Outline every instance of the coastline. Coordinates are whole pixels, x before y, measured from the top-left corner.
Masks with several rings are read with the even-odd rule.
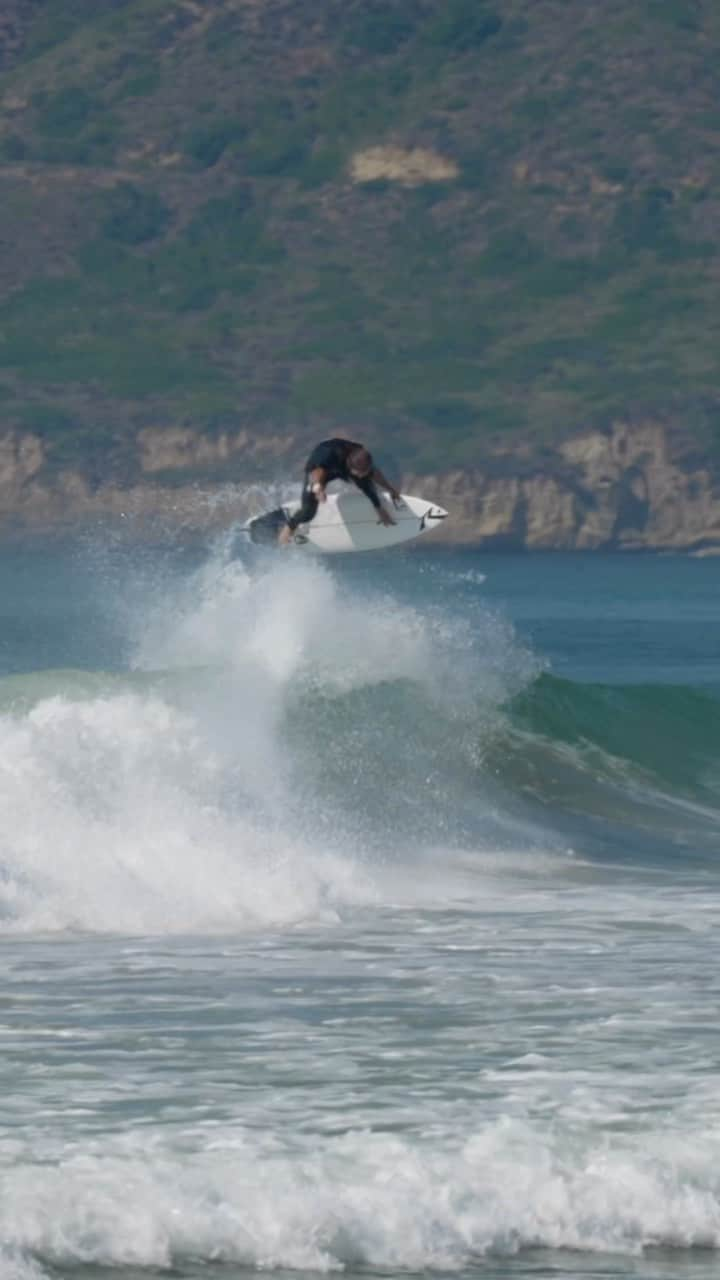
[[[700,556],[720,555],[720,475],[685,442],[656,422],[614,423],[610,429],[581,431],[555,444],[542,447],[526,441],[490,445],[475,468],[403,473],[403,490],[427,495],[447,508],[452,516],[433,538],[433,544],[501,551],[619,551],[680,552]],[[40,437],[10,429],[0,436],[0,537],[11,539],[37,533],[53,535],[99,522],[132,528],[137,535],[165,529],[201,535],[229,528],[282,498],[294,488],[305,443],[295,438],[241,433],[211,440],[188,428],[150,427],[138,437],[136,455],[123,477],[92,478],[73,466],[51,470]]]

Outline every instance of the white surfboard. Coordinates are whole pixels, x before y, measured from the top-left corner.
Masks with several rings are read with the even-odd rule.
[[[422,498],[403,494],[396,508],[388,496],[383,494],[384,504],[396,523],[388,527],[379,523],[376,511],[366,496],[359,491],[348,488],[338,493],[329,494],[325,503],[320,504],[315,518],[308,524],[298,526],[292,541],[295,546],[306,547],[328,554],[376,550],[393,546],[417,537],[438,527],[448,514],[443,508]],[[292,502],[250,519],[243,527],[253,542],[259,545],[276,545],[279,533],[289,517],[299,510],[300,502]]]

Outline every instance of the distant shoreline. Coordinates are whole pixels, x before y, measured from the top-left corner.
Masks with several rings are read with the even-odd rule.
[[[579,432],[551,448],[528,441],[487,448],[474,467],[405,474],[396,478],[404,490],[440,503],[451,515],[442,528],[433,534],[432,546],[472,547],[488,551],[676,552],[700,556],[720,555],[720,478],[713,464],[655,422],[636,422]],[[52,470],[40,437],[11,430],[0,436],[0,535],[5,539],[43,531],[53,537],[66,530],[137,525],[147,537],[163,531],[189,536],[218,534],[284,499],[298,486],[306,440],[244,433],[211,440],[190,428],[157,428],[144,431],[123,478],[86,475],[80,463]]]

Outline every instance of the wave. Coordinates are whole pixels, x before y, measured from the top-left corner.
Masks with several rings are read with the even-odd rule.
[[[508,1256],[532,1248],[636,1256],[648,1249],[720,1249],[718,1142],[713,1132],[653,1133],[612,1139],[543,1130],[525,1121],[502,1119],[459,1144],[358,1130],[299,1149],[227,1124],[202,1132],[187,1130],[175,1144],[158,1128],[105,1137],[51,1153],[44,1148],[42,1161],[17,1152],[15,1165],[0,1174],[0,1234],[9,1274],[21,1280],[42,1268],[88,1266],[172,1269],[221,1262],[255,1268],[323,1272],[369,1267],[387,1272],[457,1271],[490,1256]]]
[[[30,929],[84,929],[155,932],[249,927],[331,917],[346,906],[378,899],[378,865],[413,860],[433,849],[519,856],[598,851],[595,818],[630,832],[629,857],[636,856],[638,831],[650,832],[651,847],[717,848],[720,707],[712,694],[690,689],[580,685],[548,675],[503,619],[468,601],[462,614],[404,603],[389,593],[345,582],[318,562],[283,561],[249,567],[237,561],[211,561],[189,579],[167,583],[134,605],[133,669],[122,672],[39,672],[0,680],[0,927]],[[567,814],[583,820],[568,830]]]
[[[4,819],[0,855],[0,918],[5,928],[110,930],[144,932],[242,928],[332,916],[340,907],[372,900],[376,890],[366,858],[391,843],[399,857],[417,843],[449,839],[453,830],[442,789],[452,786],[463,805],[466,773],[453,782],[453,767],[463,762],[459,746],[447,760],[449,725],[463,725],[464,740],[474,746],[474,730],[466,715],[468,688],[489,710],[522,684],[532,659],[512,644],[508,626],[488,620],[476,635],[467,621],[454,622],[442,611],[416,610],[381,592],[345,589],[322,564],[287,562],[249,570],[243,563],[210,562],[191,577],[134,596],[133,670],[118,673],[38,672],[0,682],[0,799]]]
[[[712,692],[688,686],[581,684],[544,674],[515,700],[512,707],[514,724],[547,741],[594,753],[595,760],[616,761],[621,767],[633,766],[637,775],[692,799],[716,801],[720,798],[720,698]]]
[[[573,814],[592,820],[605,850],[614,842],[616,855],[663,857],[680,846],[686,857],[717,858],[720,823],[720,700],[713,692],[686,686],[582,684],[543,673],[509,703],[507,719],[495,740],[486,762],[511,790],[558,816]],[[648,834],[649,843],[639,843],[639,832]]]

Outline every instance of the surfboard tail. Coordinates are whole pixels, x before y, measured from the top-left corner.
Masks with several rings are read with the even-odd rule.
[[[281,529],[288,525],[288,515],[285,507],[279,507],[249,520],[244,527],[252,542],[257,545],[268,546],[277,544],[279,534]]]

